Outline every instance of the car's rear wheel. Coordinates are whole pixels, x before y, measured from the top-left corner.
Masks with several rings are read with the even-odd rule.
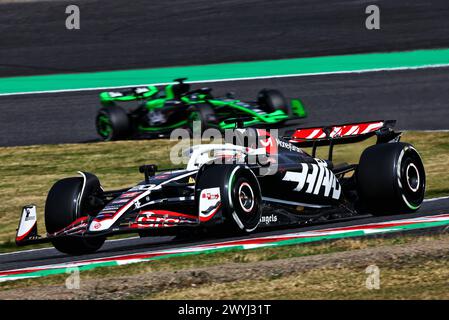
[[[65,228],[84,215],[79,208],[86,207],[79,203],[83,185],[83,178],[73,177],[59,180],[53,185],[48,194],[45,206],[45,223],[47,231],[50,234],[57,232]],[[57,238],[52,240],[53,246],[59,251],[65,253],[74,255],[91,253],[97,251],[103,244],[106,239],[102,237],[94,238],[88,238],[77,236]]]
[[[426,179],[424,167],[421,159],[415,148],[409,144],[399,143],[388,143],[371,146],[362,153],[356,174],[358,191],[362,206],[371,213],[378,215],[383,215],[412,212],[418,210],[424,199],[425,187]]]
[[[96,119],[96,126],[98,134],[102,137],[103,140],[108,141],[118,140],[127,138],[130,134],[130,121],[128,115],[124,109],[119,106],[113,105],[112,106],[101,108],[98,113]]]
[[[276,112],[274,111],[280,110],[284,111],[288,115],[292,114],[291,108],[283,94],[280,91],[272,89],[262,89],[258,94],[257,99],[258,103],[263,110],[269,113]]]

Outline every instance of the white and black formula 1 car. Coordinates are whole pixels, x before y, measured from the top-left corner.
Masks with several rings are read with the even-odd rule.
[[[167,171],[158,171],[156,165],[142,165],[139,170],[145,175],[145,180],[130,188],[110,191],[104,190],[96,176],[86,172],[79,172],[81,176],[67,178],[57,181],[49,191],[45,206],[45,224],[48,234],[44,237],[38,236],[37,227],[36,207],[32,204],[23,208],[16,239],[17,245],[50,242],[60,251],[70,254],[90,253],[99,249],[107,237],[115,234],[135,232],[142,236],[175,235],[202,230],[236,233],[249,233],[261,228],[296,225],[340,217],[351,218],[368,213],[375,215],[410,212],[416,211],[423,201],[425,188],[425,173],[422,161],[416,149],[410,144],[399,142],[400,134],[392,129],[393,120],[335,126],[299,129],[287,138],[275,137],[265,130],[252,128],[236,129],[232,143],[197,145],[187,150],[190,157],[186,168]],[[332,162],[333,145],[357,142],[377,135],[377,143],[363,150],[358,164],[336,164]],[[318,159],[315,154],[317,147],[329,146],[329,159]],[[265,161],[247,161],[261,155],[265,156]],[[304,152],[303,147],[311,147],[311,154]],[[249,145],[248,141],[258,141]]]

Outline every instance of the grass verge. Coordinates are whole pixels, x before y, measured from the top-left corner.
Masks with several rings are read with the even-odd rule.
[[[415,236],[410,235],[391,238],[375,238],[345,239],[322,243],[206,254],[173,258],[110,268],[101,268],[81,273],[80,290],[69,290],[65,288],[65,281],[69,275],[58,275],[42,278],[0,283],[0,299],[9,298],[20,298],[21,291],[34,290],[39,296],[30,295],[34,298],[56,298],[173,299],[208,299],[212,296],[217,299],[313,299],[320,298],[339,299],[343,298],[354,299],[444,298],[448,297],[447,285],[449,280],[447,249],[449,242],[449,233]],[[377,264],[381,269],[381,290],[367,290],[363,283],[367,277],[364,269],[371,264]],[[223,279],[228,276],[236,277],[236,279]]]
[[[449,299],[448,285],[449,273],[449,260],[429,259],[424,261],[425,268],[411,261],[398,267],[390,265],[384,266],[381,270],[380,285],[378,289],[373,286],[369,287],[365,285],[367,277],[364,267],[321,268],[304,272],[300,274],[272,279],[244,280],[231,283],[216,283],[186,288],[168,290],[142,297],[146,299],[170,300],[191,299],[230,299],[287,299],[291,300],[306,299],[351,299],[360,300],[385,299],[389,300],[396,299]]]

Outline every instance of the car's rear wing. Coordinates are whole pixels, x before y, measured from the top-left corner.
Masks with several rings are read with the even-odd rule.
[[[396,122],[395,120],[380,120],[378,121],[364,122],[329,126],[302,128],[296,129],[292,135],[288,137],[290,142],[302,147],[310,147],[314,145],[328,145],[332,139],[333,144],[341,144],[352,143],[362,141],[376,135],[381,139],[391,140],[401,134],[397,132],[394,132],[393,128]]]
[[[377,135],[377,143],[382,143],[400,139],[401,132],[396,132],[393,130],[396,120],[379,120],[375,121],[354,123],[318,127],[298,128],[290,135],[286,137],[291,143],[299,147],[313,147],[313,155],[314,155],[318,146],[330,146],[329,154],[329,158],[332,159],[332,149],[333,145],[354,143],[362,141]]]

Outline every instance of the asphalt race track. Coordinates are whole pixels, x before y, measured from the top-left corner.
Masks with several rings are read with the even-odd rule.
[[[44,1],[40,0],[6,4],[0,0],[0,77],[22,75],[154,67],[205,64],[234,61],[246,61],[308,56],[335,55],[368,52],[400,51],[414,49],[449,47],[449,5],[447,0],[434,0],[398,1],[382,0],[374,1],[381,9],[381,30],[370,31],[365,28],[365,9],[370,3],[365,1],[343,0],[324,1],[308,0],[233,0],[219,1],[199,0],[148,1],[142,0],[80,0],[76,2],[80,9],[80,30],[66,30],[65,25],[65,8],[73,2],[62,0]]]
[[[265,87],[281,89],[288,97],[298,97],[302,99],[309,113],[308,119],[298,121],[296,125],[288,124],[291,129],[299,125],[315,125],[384,119],[398,119],[397,127],[401,129],[424,130],[434,130],[449,129],[449,89],[449,68],[377,72],[357,74],[324,75],[318,76],[227,82],[210,84],[215,95],[223,95],[229,91],[235,92],[237,97],[249,100],[254,100],[259,90]],[[27,145],[53,143],[68,143],[92,141],[98,141],[94,120],[99,106],[98,92],[77,92],[0,97],[0,114],[2,125],[0,129],[0,146]],[[200,86],[208,86],[207,83]]]
[[[449,198],[437,200],[424,203],[419,211],[413,214],[405,214],[401,215],[363,218],[350,221],[334,223],[329,223],[306,227],[286,229],[271,231],[258,232],[245,237],[233,237],[194,239],[190,241],[183,241],[173,242],[171,237],[143,238],[135,238],[109,241],[96,253],[88,255],[78,256],[70,256],[60,253],[54,248],[31,250],[28,251],[0,254],[0,271],[55,264],[91,259],[109,257],[122,254],[130,254],[146,252],[153,250],[171,249],[187,245],[195,245],[211,243],[219,241],[225,241],[271,235],[276,235],[299,231],[306,231],[337,227],[348,226],[385,221],[410,218],[448,213]],[[426,228],[421,231],[425,232]],[[419,230],[413,232],[419,232]]]

